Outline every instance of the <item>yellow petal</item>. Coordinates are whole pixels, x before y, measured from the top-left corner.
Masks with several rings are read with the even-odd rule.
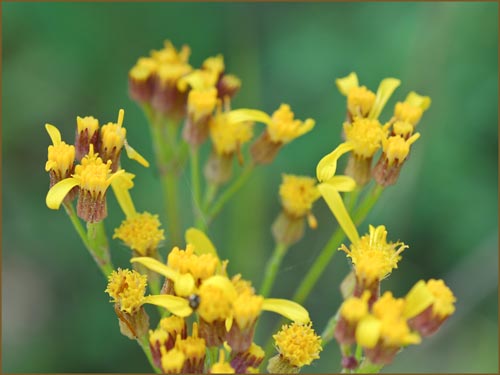
[[[223,291],[226,296],[228,300],[233,301],[237,298],[237,293],[235,288],[233,284],[227,277],[219,275],[215,275],[208,278],[203,282],[203,285],[210,286],[214,286]]]
[[[302,135],[308,132],[314,128],[315,124],[315,120],[309,118],[305,120],[302,125],[299,129],[297,137]]]
[[[382,80],[378,88],[376,95],[375,101],[372,108],[369,113],[368,118],[373,119],[378,119],[385,105],[395,90],[400,84],[402,82],[398,79],[392,78],[387,78]]]
[[[422,96],[413,91],[406,96],[405,102],[415,107],[420,107],[423,111],[427,110],[430,106],[431,105],[431,101],[430,97],[426,96]]]
[[[417,282],[407,294],[405,298],[405,304],[403,314],[407,319],[411,318],[416,316],[433,304],[435,298],[432,292],[427,288],[427,284],[423,279]]]
[[[381,323],[378,319],[370,315],[368,315],[359,322],[355,334],[357,343],[363,347],[368,348],[373,348],[377,343],[380,337]]]
[[[118,202],[122,210],[126,216],[128,218],[135,215],[136,213],[135,207],[130,194],[129,191],[134,185],[132,179],[136,176],[130,173],[126,172],[121,174],[114,179],[111,184],[113,191]]]
[[[225,327],[227,332],[229,332],[231,330],[234,318],[233,314],[232,314],[226,318],[225,323]]]
[[[336,170],[337,166],[337,160],[344,154],[352,150],[354,146],[349,142],[344,142],[338,146],[335,150],[323,157],[319,162],[316,169],[317,178],[321,183],[328,180],[335,175]]]
[[[333,186],[337,191],[344,192],[348,192],[353,191],[356,187],[356,183],[354,179],[348,176],[347,176],[341,175],[343,176],[334,176],[324,183]]]
[[[145,297],[144,302],[145,303],[151,304],[163,307],[175,315],[182,317],[186,317],[192,314],[192,310],[187,299],[175,296],[164,294],[166,295],[152,295]]]
[[[185,233],[185,239],[187,243],[194,245],[194,249],[195,253],[199,255],[207,253],[207,254],[211,254],[218,258],[217,250],[211,241],[206,235],[205,233],[198,229],[194,228],[189,228]]]
[[[77,180],[73,178],[67,178],[55,184],[48,192],[46,198],[46,205],[51,209],[58,210],[67,194],[69,193],[71,189],[79,184]]]
[[[264,112],[259,110],[245,109],[239,109],[231,111],[226,114],[228,123],[252,122],[259,122],[267,124],[271,122],[270,116]]]
[[[185,274],[179,274],[177,278],[175,279],[174,280],[174,290],[177,295],[186,297],[190,295],[194,292],[195,288],[195,282],[194,278],[191,274],[187,273]]]
[[[308,312],[304,307],[297,303],[290,300],[282,299],[265,299],[262,306],[262,310],[275,312],[295,322],[304,324],[310,321],[310,318]]]
[[[335,80],[338,89],[341,93],[342,95],[347,96],[349,92],[352,88],[357,87],[359,86],[357,74],[353,72],[352,71],[349,75],[343,78],[337,79]]]
[[[125,110],[121,109],[119,111],[117,122],[118,127],[121,127],[123,123],[124,115],[124,111]]]
[[[351,219],[349,214],[346,209],[342,199],[338,191],[332,186],[326,183],[318,184],[318,189],[341,227],[346,235],[353,244],[359,243],[359,235],[355,226]]]
[[[45,167],[45,171],[47,172],[56,167],[57,167],[57,162],[53,160],[48,160],[46,163]]]
[[[157,260],[149,257],[135,257],[130,260],[131,263],[138,263],[143,265],[147,268],[174,281],[180,276],[179,272]]]
[[[124,145],[128,158],[129,158],[136,161],[145,167],[149,167],[149,162],[134,149],[130,146],[126,140],[124,141]]]
[[[46,125],[45,123],[45,127],[52,141],[53,145],[57,145],[61,143],[61,135],[59,131],[56,127],[52,125],[47,123]]]

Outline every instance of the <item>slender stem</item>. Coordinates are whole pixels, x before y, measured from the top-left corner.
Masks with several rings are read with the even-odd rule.
[[[268,261],[266,268],[264,279],[259,294],[263,296],[263,297],[267,297],[272,289],[277,273],[287,249],[288,245],[281,243],[277,243],[271,257]]]
[[[199,168],[199,154],[197,146],[190,146],[190,160],[191,180],[193,200],[193,211],[196,218],[198,218],[203,215],[201,205],[200,183]]]
[[[334,332],[339,318],[340,310],[340,306],[339,308],[335,314],[330,318],[325,327],[321,335],[322,341],[322,345],[323,347],[328,343],[334,338]]]
[[[214,219],[223,207],[227,202],[243,185],[247,181],[251,174],[255,166],[253,163],[249,163],[241,173],[237,179],[226,189],[208,212],[208,220],[210,221]]]
[[[152,368],[155,372],[155,373],[160,374],[162,373],[160,369],[158,369],[154,363],[150,347],[149,342],[148,334],[146,334],[137,339],[137,341],[143,350]]]
[[[72,205],[64,203],[64,207],[66,212],[72,223],[75,229],[85,246],[106,278],[113,270],[113,266],[109,254],[109,249],[107,246],[107,237],[104,245],[106,246],[102,250],[95,241],[90,240],[85,230]],[[101,221],[101,225],[103,229],[103,227]]]
[[[205,213],[213,201],[216,195],[218,190],[218,186],[217,184],[209,183],[205,191],[205,195],[203,201],[203,209]]]
[[[375,184],[371,189],[366,195],[363,202],[359,206],[356,210],[353,215],[353,220],[356,225],[357,226],[362,223],[373,207],[378,200],[381,194],[384,189],[381,185]]]

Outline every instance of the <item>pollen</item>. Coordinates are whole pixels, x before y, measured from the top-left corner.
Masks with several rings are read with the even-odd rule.
[[[228,121],[224,113],[218,113],[209,123],[210,136],[216,152],[219,155],[230,155],[237,151],[242,145],[250,140],[253,136],[253,122],[233,122]]]
[[[63,140],[61,142],[55,145],[50,145],[48,148],[48,159],[45,166],[45,171],[53,171],[58,179],[59,180],[69,176],[73,168],[75,157],[75,146],[66,144]]]
[[[408,155],[410,151],[410,147],[420,136],[419,132],[413,135],[413,136],[406,140],[402,137],[398,135],[387,138],[382,140],[383,150],[389,166],[400,165],[404,162]]]
[[[375,101],[376,95],[371,91],[366,88],[366,86],[359,86],[357,87],[352,87],[349,91],[347,97],[347,101],[348,111],[353,115],[364,117],[366,117],[372,108]]]
[[[291,323],[293,324],[283,326],[279,332],[273,336],[274,340],[279,352],[290,364],[299,368],[309,364],[314,360],[319,358],[319,354],[322,349],[321,344],[321,339],[314,331],[310,323],[305,325],[297,323]]]
[[[353,152],[356,156],[367,159],[372,157],[380,147],[383,138],[385,138],[387,131],[386,127],[382,127],[378,120],[358,118],[351,123],[344,123],[344,128],[346,140],[353,145]]]
[[[244,293],[239,295],[236,299],[233,304],[233,314],[235,321],[239,328],[243,331],[250,328],[255,322],[261,312],[264,299],[262,296],[253,295],[248,293]]]
[[[108,284],[105,292],[109,294],[113,301],[110,301],[118,304],[120,310],[132,314],[138,311],[138,309],[142,306],[147,283],[147,277],[138,273],[138,272],[125,269],[123,270],[119,268],[117,270],[112,272],[108,279]]]
[[[434,295],[435,299],[433,305],[433,312],[437,315],[442,318],[446,317],[452,314],[455,310],[454,302],[456,302],[456,298],[452,292],[445,284],[443,280],[430,279],[427,283],[427,287],[432,294]]]
[[[111,167],[111,161],[109,161],[105,164],[98,154],[94,152],[93,146],[91,143],[89,153],[81,160],[81,164],[75,167],[75,173],[73,176],[78,182],[81,189],[89,191],[92,197],[97,198],[100,194],[101,198],[111,183],[112,178]]]
[[[189,92],[188,97],[188,111],[193,118],[195,122],[199,121],[202,118],[211,115],[216,106],[217,98],[217,91],[214,87],[207,89],[203,90],[197,89],[193,89]]]
[[[113,237],[122,240],[125,244],[127,246],[138,253],[142,256],[148,256],[155,252],[161,241],[165,239],[164,234],[164,230],[160,228],[160,224],[158,215],[153,215],[147,212],[137,214],[123,221],[120,227],[116,228]]]
[[[267,128],[271,140],[275,143],[281,143],[285,144],[290,142],[296,138],[310,131],[315,126],[315,120],[309,119],[302,121],[294,119],[294,114],[291,110],[290,106],[286,104],[282,104],[273,114]]]
[[[398,102],[395,107],[394,115],[398,120],[402,121],[406,121],[410,123],[415,126],[420,120],[423,114],[423,108],[415,106],[407,102]]]
[[[218,259],[214,255],[206,253],[197,256],[194,252],[194,246],[188,243],[186,250],[182,250],[177,247],[174,247],[168,256],[168,265],[183,274],[189,273],[197,280],[203,280],[214,275],[218,263]]]
[[[400,253],[408,246],[401,242],[392,243],[388,243],[386,239],[387,233],[385,226],[379,226],[376,228],[370,225],[369,230],[369,234],[361,237],[358,243],[352,244],[350,250],[343,244],[339,250],[346,252],[347,256],[351,258],[358,279],[364,280],[369,284],[378,280],[381,280],[388,276],[393,269],[397,268],[398,261],[401,259]]]
[[[320,193],[317,188],[315,179],[308,177],[282,174],[283,181],[280,187],[279,192],[284,209],[290,215],[294,217],[299,218],[307,216],[311,210],[314,202],[320,197]]]
[[[340,310],[341,316],[345,318],[349,323],[355,324],[368,314],[368,300],[370,296],[370,291],[365,291],[361,298],[357,297],[350,297],[345,300],[342,305]]]

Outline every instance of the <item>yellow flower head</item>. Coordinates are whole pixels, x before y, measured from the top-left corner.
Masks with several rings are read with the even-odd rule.
[[[121,240],[130,248],[138,253],[142,256],[147,256],[155,252],[159,245],[160,241],[164,240],[164,230],[160,228],[160,223],[157,215],[153,215],[147,212],[145,212],[140,214],[139,213],[123,221],[120,227],[116,228],[113,237]]]
[[[212,374],[232,374],[236,372],[228,362],[225,362],[225,356],[223,348],[222,350],[221,348],[219,356],[219,360],[217,363],[213,364],[210,370],[211,375]]]
[[[224,59],[222,54],[219,54],[219,55],[206,58],[202,65],[202,69],[210,71],[213,72],[219,75],[223,73],[225,69]]]
[[[167,84],[173,84],[181,77],[191,72],[192,68],[188,63],[191,50],[187,45],[183,45],[179,53],[170,41],[165,41],[163,49],[151,52],[151,57],[159,63],[157,73],[162,83]]]
[[[385,157],[387,161],[389,167],[394,165],[398,166],[402,164],[406,159],[410,151],[410,147],[420,136],[419,132],[415,134],[406,140],[404,138],[398,135],[387,138],[382,139],[382,144]]]
[[[117,270],[112,272],[108,279],[107,289],[105,290],[110,296],[113,302],[117,303],[120,310],[132,314],[138,311],[144,302],[144,296],[146,289],[147,281],[147,277],[133,270],[131,271],[127,269],[123,270],[119,268]]]
[[[424,112],[429,108],[431,103],[431,99],[426,96],[422,96],[414,92],[410,92],[406,98],[404,102],[398,102],[395,107],[394,115],[396,119],[400,121],[404,121],[408,122],[414,126],[416,126],[420,120]]]
[[[59,131],[55,126],[46,123],[45,127],[51,138],[53,145],[48,146],[48,159],[45,166],[45,171],[54,173],[54,182],[59,181],[69,176],[72,172],[75,158],[75,146],[67,144],[61,140],[61,135]]]
[[[393,133],[402,137],[406,139],[413,133],[414,129],[414,127],[410,122],[406,121],[395,121],[393,125]]]
[[[290,142],[294,139],[310,131],[314,126],[316,122],[312,119],[307,119],[304,121],[294,119],[294,114],[291,110],[290,106],[282,103],[278,110],[274,112],[268,124],[267,130],[272,142],[285,144]]]
[[[322,349],[321,344],[321,338],[316,334],[311,325],[312,323],[304,324],[293,323],[289,325],[284,325],[278,333],[273,336],[277,348],[280,354],[292,365],[299,368],[309,364],[315,359],[319,359],[319,354]]]
[[[372,157],[379,148],[380,148],[382,140],[386,137],[388,125],[382,127],[378,120],[372,119],[357,118],[351,123],[344,123],[344,128],[346,139],[352,145],[354,154],[359,157],[367,159]]]
[[[401,242],[392,243],[388,243],[386,239],[387,233],[385,226],[379,226],[376,228],[370,225],[369,228],[369,234],[361,237],[358,242],[352,244],[350,250],[343,244],[339,250],[344,251],[351,259],[354,266],[357,278],[365,282],[369,285],[375,282],[383,279],[388,276],[393,269],[397,268],[397,263],[401,258],[400,254],[408,246]]]
[[[161,366],[164,374],[177,374],[181,373],[185,363],[186,357],[183,352],[175,348],[167,352],[164,347],[161,347]]]
[[[182,250],[177,247],[174,247],[168,256],[168,265],[182,274],[191,274],[195,280],[204,280],[214,275],[218,264],[218,258],[210,253],[205,253],[200,255],[194,254],[194,246],[188,243],[186,250]]]
[[[232,283],[227,277],[219,276],[212,276],[212,277],[204,281],[198,291],[200,302],[197,312],[202,319],[208,323],[211,323],[218,320],[224,320],[231,315],[233,304],[237,297],[236,291]]]
[[[317,188],[315,179],[308,177],[282,174],[283,181],[280,187],[279,192],[282,204],[286,212],[290,215],[297,218],[303,217],[309,214],[312,208],[313,203],[321,196]]]
[[[99,128],[99,120],[91,116],[86,116],[82,118],[82,117],[78,116],[77,119],[77,131],[78,133],[82,133],[87,132],[89,137],[96,132]]]
[[[138,82],[145,82],[149,78],[154,75],[157,71],[159,66],[159,62],[153,58],[147,57],[141,57],[134,66],[129,72],[129,77]]]
[[[455,309],[454,303],[456,302],[456,298],[452,292],[445,284],[443,280],[430,279],[427,283],[427,287],[434,297],[433,309],[433,313],[438,316],[442,318],[446,317],[454,313]]]
[[[181,339],[178,335],[176,342],[175,347],[185,355],[189,367],[188,369],[184,369],[186,373],[198,373],[203,371],[203,368],[206,350],[206,344],[205,339],[198,337],[198,323],[193,323],[192,335],[185,339]]]
[[[372,108],[375,101],[376,95],[371,91],[366,88],[366,86],[360,86],[356,87],[353,87],[349,92],[347,96],[347,103],[348,109],[351,114],[356,115],[362,117],[366,117]]]
[[[189,92],[188,97],[188,112],[193,119],[195,123],[201,119],[212,114],[217,102],[217,90],[212,87],[207,89],[193,89]]]
[[[393,319],[400,318],[403,314],[405,302],[403,298],[394,298],[391,292],[387,291],[375,302],[372,308],[372,312],[374,316],[380,319]]]
[[[174,315],[160,319],[160,328],[169,334],[175,337],[178,334],[182,334],[186,329],[186,324],[184,318],[179,317]]]
[[[233,313],[234,319],[241,331],[245,331],[251,328],[261,313],[264,300],[263,296],[259,296],[248,293],[244,293],[238,295],[238,296],[233,303]]]
[[[231,281],[238,295],[242,294],[247,293],[251,295],[255,294],[255,291],[250,281],[246,280],[242,278],[241,274],[236,274],[231,280]]]
[[[343,303],[341,307],[340,313],[342,317],[352,324],[355,324],[368,314],[368,302],[370,295],[370,291],[364,291],[361,298],[357,297],[350,297],[346,299]]]
[[[218,155],[230,155],[239,150],[242,145],[250,140],[253,136],[253,122],[244,121],[242,122],[231,122],[227,113],[218,110],[215,116],[210,120],[209,124],[210,134],[215,150]]]

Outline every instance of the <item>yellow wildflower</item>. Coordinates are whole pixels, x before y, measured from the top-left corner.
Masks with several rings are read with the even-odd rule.
[[[185,339],[180,339],[180,337],[177,338],[175,347],[185,355],[185,362],[184,367],[181,373],[203,373],[206,351],[206,343],[204,339],[198,336],[198,324],[193,322],[192,334]]]
[[[161,368],[165,374],[179,374],[183,372],[184,365],[186,360],[186,357],[183,352],[175,348],[167,352],[162,346],[161,351],[162,355],[161,356]]]
[[[214,117],[210,120],[209,125],[211,139],[214,145],[214,149],[218,155],[231,155],[240,149],[242,145],[250,140],[253,135],[253,122],[243,121],[239,122],[235,121],[231,121],[231,115],[227,112],[221,112],[220,105]]]
[[[282,174],[283,181],[280,187],[279,192],[282,204],[286,212],[293,217],[300,218],[310,214],[314,202],[321,196],[317,188],[315,179],[308,177]]]
[[[59,131],[55,126],[46,123],[45,127],[51,139],[53,144],[48,147],[48,159],[45,165],[45,170],[49,172],[50,180],[50,188],[58,182],[70,176],[74,169],[75,151],[75,146],[67,144],[61,140],[61,135]]]
[[[387,138],[382,140],[383,150],[384,154],[384,158],[387,162],[387,166],[400,165],[405,161],[410,151],[410,146],[420,137],[420,133],[416,133],[406,140],[402,137],[398,135]]]
[[[91,116],[82,117],[78,116],[77,119],[77,128],[75,141],[76,155],[77,160],[81,160],[89,151],[89,145],[93,144],[96,149],[97,145],[99,133],[99,120]]]
[[[395,107],[394,116],[396,120],[410,123],[414,127],[418,124],[424,112],[430,107],[431,101],[430,97],[426,96],[422,96],[412,91],[407,96],[404,102],[398,102]]]
[[[370,296],[370,291],[365,291],[361,297],[356,297],[352,296],[345,300],[342,304],[340,312],[341,316],[349,322],[354,324],[358,322],[365,316],[368,314],[368,300]]]
[[[156,252],[159,244],[164,238],[164,229],[159,229],[160,223],[157,215],[152,215],[147,212],[143,212],[145,213],[137,214],[123,221],[120,227],[116,228],[113,237],[120,239],[130,248],[142,256],[148,256]]]
[[[112,272],[108,279],[109,280],[107,288],[105,292],[109,294],[113,302],[119,304],[119,310],[132,314],[140,308],[144,302],[144,296],[146,289],[147,281],[147,277],[135,271],[125,270],[118,268],[118,270]]]
[[[322,349],[321,344],[321,338],[314,331],[310,323],[308,324],[303,324],[293,323],[290,325],[284,325],[278,333],[273,336],[277,349],[282,357],[286,361],[291,365],[299,368],[312,363],[312,361],[319,358],[319,354]]]
[[[294,119],[294,114],[291,110],[290,106],[286,104],[281,104],[281,106],[275,111],[270,119],[267,123],[267,130],[272,142],[285,144],[290,142],[294,139],[310,131],[314,127],[315,121],[311,119],[307,119],[304,121]]]
[[[188,243],[185,250],[182,250],[175,246],[168,255],[168,265],[182,274],[191,274],[198,283],[202,280],[206,279],[214,275],[217,266],[219,262],[218,258],[212,254],[208,253],[196,255],[194,246]]]

